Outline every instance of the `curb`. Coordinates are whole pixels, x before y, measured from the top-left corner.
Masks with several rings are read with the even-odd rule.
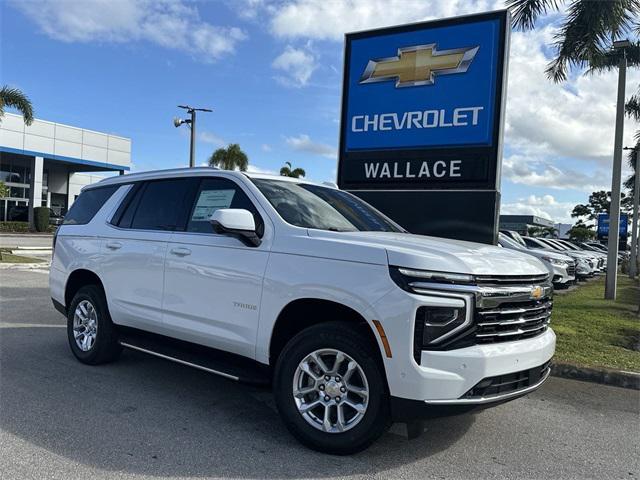
[[[640,373],[629,372],[600,368],[579,367],[575,365],[563,363],[553,362],[551,369],[551,376],[573,379],[637,390],[640,390]]]

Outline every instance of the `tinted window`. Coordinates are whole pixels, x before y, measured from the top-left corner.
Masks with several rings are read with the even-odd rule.
[[[95,215],[105,203],[119,187],[120,185],[92,189],[83,191],[73,204],[64,219],[63,224],[68,225],[75,225],[86,224],[91,221]]]
[[[123,216],[123,221],[129,214],[133,217],[130,223],[131,228],[149,230],[180,230],[184,228],[183,219],[183,213],[189,193],[189,188],[194,182],[190,179],[173,179],[148,182],[141,187],[139,200],[134,198]]]
[[[256,185],[285,221],[299,227],[336,231],[373,231],[404,232],[401,228],[372,207],[358,198],[350,194],[339,190],[308,184],[266,179],[252,179]]]
[[[218,178],[204,178],[201,183],[192,206],[187,226],[187,231],[191,232],[210,233],[214,233],[208,218],[218,209],[225,208],[244,209],[250,211],[254,216],[258,235],[262,236],[263,222],[254,205],[240,187],[230,180]]]

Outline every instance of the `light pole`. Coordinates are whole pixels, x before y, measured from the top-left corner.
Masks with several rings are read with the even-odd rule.
[[[630,40],[613,41],[613,51],[620,53],[616,120],[612,178],[611,201],[609,220],[608,249],[606,282],[605,287],[605,299],[615,300],[617,284],[617,262],[618,254],[620,210],[621,180],[624,116],[626,71],[627,62],[625,49],[631,45]]]
[[[196,111],[208,112],[212,112],[212,109],[200,108],[196,108],[186,105],[180,105],[177,107],[187,110],[191,117],[190,119],[181,119],[177,117],[175,118],[173,123],[176,128],[183,124],[188,124],[191,130],[190,135],[190,163],[189,165],[192,169],[195,165],[195,149],[196,127]]]
[[[637,271],[638,251],[638,232],[640,224],[639,208],[640,200],[640,148],[625,147],[624,150],[631,150],[635,152],[635,173],[633,199],[633,221],[631,249],[629,271],[630,278],[635,278],[638,273]]]

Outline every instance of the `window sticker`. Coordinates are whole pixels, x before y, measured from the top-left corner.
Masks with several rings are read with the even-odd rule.
[[[228,189],[224,190],[203,190],[200,194],[192,215],[191,221],[207,221],[216,210],[223,208],[229,208],[233,200],[235,193],[235,189]]]

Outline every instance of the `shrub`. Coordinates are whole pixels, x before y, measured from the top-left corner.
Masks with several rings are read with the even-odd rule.
[[[29,232],[30,231],[28,222],[8,221],[0,222],[0,232],[19,233]]]
[[[50,210],[46,207],[36,207],[32,210],[34,210],[34,224],[36,232],[45,232],[49,230]]]

